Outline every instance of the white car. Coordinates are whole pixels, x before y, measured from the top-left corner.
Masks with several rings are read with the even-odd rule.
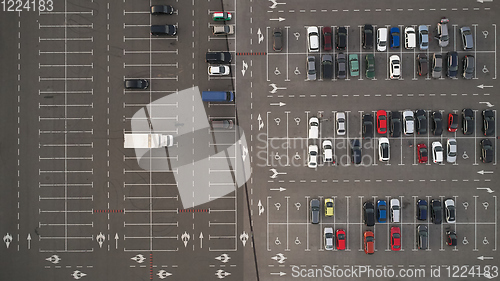
[[[390,157],[390,150],[389,139],[384,137],[380,137],[382,138],[379,138],[379,160],[382,161],[389,161]]]
[[[457,150],[457,143],[455,139],[452,138],[447,140],[447,162],[451,163],[455,163],[456,162]]]
[[[416,46],[416,33],[414,28],[412,27],[406,27],[404,31],[405,33],[405,48],[408,49],[414,49]]]
[[[387,38],[388,32],[387,28],[383,27],[385,28],[378,28],[377,31],[377,51],[382,51],[380,52],[386,51],[387,47]]]
[[[446,199],[444,203],[445,207],[445,218],[448,223],[455,223],[456,219],[456,214],[455,205],[453,199],[449,198],[447,199]]]
[[[216,76],[229,75],[230,71],[230,70],[229,66],[225,65],[217,65],[215,66],[209,66],[208,69],[208,74],[214,76]]]
[[[343,112],[338,112],[337,111],[336,116],[337,134],[340,135],[345,135],[346,130],[345,125],[346,120],[345,117],[345,113]]]
[[[308,153],[309,157],[308,162],[308,167],[311,168],[316,168],[317,166],[318,150],[318,146],[316,145],[310,145],[308,148]]]
[[[440,142],[432,142],[433,161],[433,163],[442,163],[443,161],[443,148]]]
[[[400,79],[401,75],[400,64],[400,59],[398,55],[393,55],[389,57],[390,74],[390,78],[393,79]]]
[[[406,135],[410,135],[414,133],[414,116],[413,111],[409,110],[405,110],[404,112],[403,110],[404,128],[403,127],[405,136]]]
[[[311,117],[309,121],[309,138],[312,139],[317,139],[319,136],[319,119],[315,117]]]
[[[329,227],[325,227],[324,230],[324,244],[325,250],[333,250],[334,240],[333,228]]]
[[[320,46],[319,39],[319,32],[317,27],[316,26],[312,26],[307,28],[307,37],[309,52],[319,52],[319,44]]]
[[[391,218],[392,222],[397,223],[401,222],[400,221],[400,203],[398,199],[391,199],[390,202],[390,208]]]
[[[329,140],[324,140],[322,144],[323,153],[324,157],[324,162],[333,162],[333,157],[332,142]]]

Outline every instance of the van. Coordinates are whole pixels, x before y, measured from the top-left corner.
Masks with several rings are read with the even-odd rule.
[[[214,130],[219,129],[223,129],[230,130],[234,128],[234,124],[233,120],[227,119],[214,119],[209,121],[212,129]]]
[[[209,102],[233,102],[234,100],[234,93],[230,91],[227,92],[223,91],[203,91],[202,94],[202,101]]]
[[[387,41],[387,37],[388,33],[387,32],[387,28],[378,28],[377,31],[377,51],[386,51]]]
[[[415,29],[412,27],[406,27],[405,30],[405,48],[408,49],[414,49],[416,46],[416,36]]]

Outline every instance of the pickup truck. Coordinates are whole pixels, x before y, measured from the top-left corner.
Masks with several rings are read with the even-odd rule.
[[[206,62],[214,64],[226,64],[231,63],[232,59],[232,57],[230,53],[228,52],[207,52],[206,55]]]

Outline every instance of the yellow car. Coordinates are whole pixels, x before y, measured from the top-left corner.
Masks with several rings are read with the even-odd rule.
[[[333,216],[334,214],[334,200],[330,198],[326,198],[328,199],[325,199],[325,206],[324,208],[325,212],[325,216]]]

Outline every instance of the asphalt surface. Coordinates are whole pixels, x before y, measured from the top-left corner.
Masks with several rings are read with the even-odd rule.
[[[330,271],[349,279],[368,280],[374,277],[395,280],[468,278],[497,279],[498,267],[497,133],[491,137],[496,152],[493,163],[480,162],[481,111],[490,107],[496,114],[497,62],[496,20],[499,8],[497,2],[451,1],[425,1],[403,3],[360,1],[332,5],[329,1],[182,1],[170,3],[177,11],[170,16],[150,16],[149,5],[165,3],[58,1],[52,11],[1,12],[1,33],[3,98],[0,147],[4,194],[0,200],[0,231],[5,246],[0,252],[0,280],[157,280],[161,279],[196,280],[231,280],[330,279]],[[187,169],[174,166],[157,170],[144,170],[134,150],[123,148],[123,134],[132,132],[137,112],[155,113],[147,122],[172,122],[179,128],[189,124],[196,114],[173,114],[171,108],[180,104],[158,102],[163,96],[174,96],[195,86],[201,91],[235,91],[236,103],[206,103],[191,110],[213,119],[232,119],[241,129],[229,131],[228,142],[202,144],[226,151],[225,159],[239,158],[237,151],[231,151],[232,143],[240,144],[238,133],[245,133],[247,143],[242,158],[251,162],[251,173],[245,185],[210,180],[200,187],[203,176],[192,174],[194,188],[239,187],[219,199],[204,198],[206,203],[194,206],[200,195],[195,192],[181,198],[176,176]],[[379,110],[395,111],[423,109],[429,115],[433,111],[461,113],[463,108],[474,109],[476,131],[466,137],[460,131],[390,138],[390,161],[379,162],[376,131],[373,140],[363,140],[363,165],[350,165],[349,141],[361,137],[361,116]],[[424,53],[458,51],[460,59],[467,53],[476,57],[476,70],[473,80],[417,77],[415,59],[420,50],[393,49],[383,52],[361,48],[361,26],[368,23],[377,27],[408,26],[428,25],[431,32],[430,49]],[[306,81],[306,56],[315,55],[317,70],[322,54],[338,55],[338,51],[312,53],[307,52],[306,28],[312,26],[348,27],[348,46],[345,54],[357,54],[362,62],[361,76],[329,81]],[[399,198],[402,206],[401,223],[379,223],[367,228],[362,221],[362,203]],[[458,210],[455,224],[416,220],[416,200],[453,199]],[[418,164],[416,144],[439,141],[444,145],[452,137],[458,141],[457,163]],[[205,51],[230,51],[233,56],[230,76],[208,77]],[[234,14],[230,24],[236,24],[236,34],[228,36],[213,36],[211,13],[223,10]],[[324,217],[322,206],[319,226],[310,223],[309,201],[314,198],[335,200],[334,217]],[[324,251],[323,227],[347,231],[347,250]],[[450,19],[450,46],[441,49],[434,38],[436,23],[444,16]],[[178,34],[172,37],[150,37],[149,29],[152,24],[177,24]],[[402,57],[402,80],[389,80],[388,57],[394,53]],[[429,249],[424,251],[416,249],[416,228],[420,223],[429,226]],[[458,28],[470,25],[474,36],[474,50],[462,51]],[[393,226],[401,227],[402,251],[390,252],[389,230]],[[376,55],[376,80],[370,81],[364,73],[364,56],[369,53]],[[319,167],[314,169],[307,168],[307,146],[313,144],[320,146]],[[327,139],[333,141],[336,164],[323,163],[321,143]],[[375,232],[375,255],[364,254],[362,235],[367,229]],[[135,78],[150,80],[148,90],[124,90],[122,81]],[[279,26],[284,32],[283,52],[272,51],[272,29]],[[308,139],[308,119],[314,115],[320,118],[319,140]],[[336,112],[346,112],[347,135],[336,135]],[[458,245],[452,248],[444,243],[446,230],[457,231]],[[207,175],[237,170],[229,163],[227,170],[207,170]],[[173,161],[185,156],[170,154],[163,158]],[[177,129],[161,131],[157,132],[176,135]]]

